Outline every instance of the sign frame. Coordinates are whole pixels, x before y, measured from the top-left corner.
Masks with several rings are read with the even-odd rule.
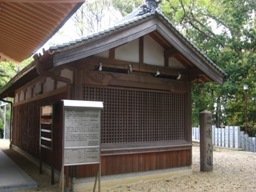
[[[85,165],[92,164],[100,164],[101,159],[100,157],[101,147],[100,149],[101,130],[100,123],[101,115],[101,111],[103,108],[103,102],[94,101],[74,100],[62,100],[63,106],[63,166]],[[67,122],[70,120],[71,122]]]

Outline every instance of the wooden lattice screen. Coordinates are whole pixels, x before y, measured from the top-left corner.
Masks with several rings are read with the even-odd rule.
[[[185,105],[187,97],[187,94],[176,94],[164,92],[156,92],[141,90],[120,89],[114,88],[106,88],[90,87],[84,86],[83,95],[84,100],[97,101],[104,101],[104,108],[102,112],[102,126],[101,142],[104,143],[149,142],[160,141],[166,141],[185,140]]]

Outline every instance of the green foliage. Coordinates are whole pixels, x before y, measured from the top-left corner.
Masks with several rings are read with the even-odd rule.
[[[32,62],[33,58],[31,57],[22,62],[21,64],[17,64],[9,61],[1,62],[0,63],[0,92],[4,86],[9,82],[12,77],[13,77],[21,70],[30,63]]]
[[[118,10],[119,10],[122,15],[123,16],[124,16],[130,13],[136,8],[143,4],[144,0],[113,0],[113,6]]]
[[[17,65],[11,62],[0,62],[0,91],[4,85],[16,74],[15,70],[17,66]]]
[[[20,66],[21,64],[20,70],[21,70],[29,64],[34,60],[33,57],[30,57],[28,58],[21,63]]]
[[[31,63],[33,59],[32,57],[25,60],[20,64],[18,64],[11,62],[5,61],[7,62],[0,62],[0,92],[6,84],[20,71],[26,66],[30,63]],[[4,118],[3,114],[3,110],[1,108],[0,111],[0,132],[4,131],[3,130],[3,118]],[[10,119],[11,117],[11,110],[10,105],[7,105],[7,107],[6,114],[5,114],[7,119]],[[8,99],[11,100],[13,99]]]
[[[208,83],[204,85],[200,84],[193,86],[193,125],[198,125],[198,118],[200,111],[207,109],[213,112],[213,120],[219,127],[220,124],[229,125],[237,125],[243,127],[245,126],[245,99],[248,99],[248,115],[249,133],[254,134],[256,131],[256,76],[255,72],[256,70],[256,26],[255,12],[256,10],[256,1],[248,0],[236,0],[232,1],[228,0],[200,0],[196,1],[192,0],[164,0],[162,4],[163,13],[170,19],[175,26],[210,58],[229,75],[224,85],[217,85],[213,83]],[[242,89],[244,84],[250,85],[247,93]]]

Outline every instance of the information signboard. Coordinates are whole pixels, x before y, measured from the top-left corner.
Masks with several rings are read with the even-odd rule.
[[[63,100],[64,118],[64,152],[63,156],[64,166],[80,165],[87,164],[93,164],[100,163],[100,132],[101,134],[100,124],[101,110],[103,107],[103,103],[101,102],[84,101],[72,100]]]

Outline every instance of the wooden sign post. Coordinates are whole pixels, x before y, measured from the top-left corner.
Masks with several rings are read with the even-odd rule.
[[[63,143],[64,148],[63,151],[63,166],[69,166],[91,164],[99,164],[99,184],[98,182],[100,192],[100,166],[101,160],[100,156],[101,150],[100,151],[101,135],[101,120],[101,111],[103,108],[103,103],[101,102],[84,101],[74,100],[63,100],[63,114],[64,120]]]

